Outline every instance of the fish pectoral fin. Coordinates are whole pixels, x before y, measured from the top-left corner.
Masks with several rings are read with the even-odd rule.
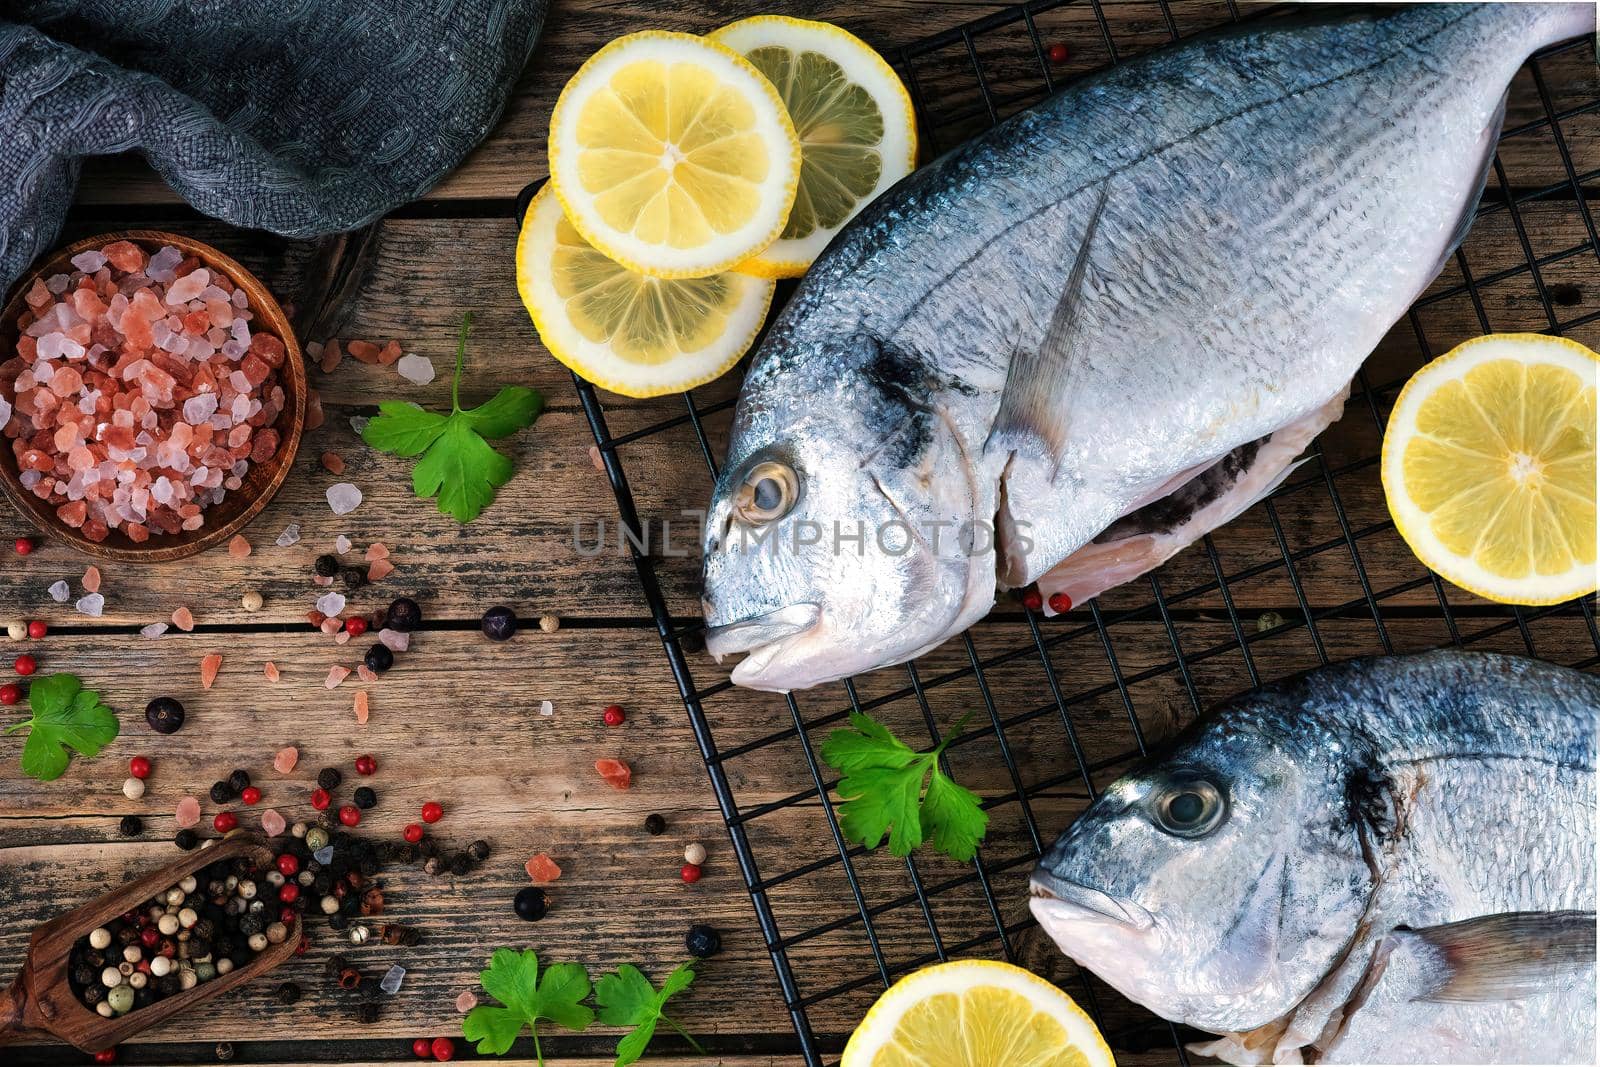
[[[1053,460],[1058,460],[1064,443],[1064,401],[1076,350],[1075,340],[1081,318],[1079,311],[1096,231],[1109,196],[1109,184],[1101,184],[1071,266],[1043,337],[1033,346],[1020,337],[1007,367],[1007,376],[988,442],[1004,446],[1021,438],[1039,442],[1040,449]]]
[[[1588,911],[1497,913],[1445,925],[1418,929],[1397,928],[1391,936],[1390,959],[1396,951],[1411,954],[1418,967],[1419,986],[1412,1000],[1443,1002],[1481,1002],[1519,999],[1545,990],[1552,980],[1596,966],[1596,913]]]

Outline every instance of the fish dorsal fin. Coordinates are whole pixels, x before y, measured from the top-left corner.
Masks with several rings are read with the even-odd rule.
[[[1065,438],[1064,401],[1075,351],[1074,338],[1081,321],[1081,302],[1087,270],[1098,225],[1109,195],[1109,184],[1102,184],[1078,245],[1067,279],[1041,341],[1031,347],[1019,339],[1011,358],[994,425],[989,436],[989,442],[1008,442],[1020,436],[1038,441],[1049,458],[1059,460]]]
[[[1588,911],[1495,913],[1450,924],[1412,930],[1403,928],[1394,931],[1395,951],[1410,951],[1417,959],[1425,979],[1413,1000],[1448,1002],[1481,1002],[1519,999],[1545,990],[1553,979],[1596,965],[1596,914]]]

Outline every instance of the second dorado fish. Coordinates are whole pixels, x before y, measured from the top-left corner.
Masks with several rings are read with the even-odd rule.
[[[1273,488],[1313,437],[1339,415],[1354,371],[1440,269],[1470,220],[1500,129],[1506,85],[1532,50],[1595,29],[1595,7],[1587,4],[1424,5],[1387,15],[1262,21],[1139,59],[1071,87],[902,181],[852,222],[815,264],[756,355],[740,396],[728,458],[706,519],[703,599],[712,653],[750,652],[731,677],[754,688],[794,690],[918,656],[989,612],[998,587],[1030,585],[1080,603],[1157,565]]]

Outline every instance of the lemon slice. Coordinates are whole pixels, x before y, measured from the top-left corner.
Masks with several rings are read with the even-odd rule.
[[[1112,1054],[1090,1019],[1065,993],[1031,973],[1013,965],[991,961],[963,960],[926,967],[897,982],[873,1005],[846,1046],[840,1067],[1115,1067]]]
[[[531,201],[515,249],[518,289],[544,344],[558,360],[585,379],[612,391],[637,398],[686,390],[716,378],[731,368],[751,345],[765,318],[777,283],[731,272],[704,278],[669,280],[633,273],[592,248],[566,218],[548,183]]]
[[[1596,513],[1596,385],[1600,356],[1572,340],[1537,334],[1494,334],[1468,341],[1425,366],[1405,386],[1390,417],[1383,445],[1382,474],[1389,509],[1403,538],[1425,564],[1456,585],[1498,603],[1553,605],[1597,590]]]
[[[549,134],[550,181],[570,221],[592,246],[630,269],[664,278],[703,277],[728,269],[770,244],[782,231],[795,197],[801,155],[794,128],[775,89],[751,64],[727,47],[689,34],[647,31],[620,37],[596,52],[565,86],[554,109]]]
[[[909,94],[891,67],[875,51],[849,32],[831,24],[773,15],[742,19],[708,35],[745,56],[776,86],[799,136],[802,158],[798,194],[780,238],[738,269],[768,277],[794,277],[802,274],[839,230],[864,206],[914,169],[917,149],[915,117]]]

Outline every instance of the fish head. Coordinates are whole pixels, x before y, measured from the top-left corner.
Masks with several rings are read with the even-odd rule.
[[[1313,991],[1354,938],[1374,885],[1335,760],[1312,753],[1286,751],[1269,736],[1247,730],[1212,730],[1114,783],[1074,822],[1043,858],[1032,878],[1030,904],[1037,919],[1063,951],[1127,996],[1166,1018],[1216,1032],[1243,1032],[1280,1018]]]
[[[747,381],[729,454],[704,521],[703,596],[707,648],[714,656],[748,653],[730,674],[736,684],[773,691],[801,689],[915,657],[989,609],[994,591],[993,526],[973,520],[980,511],[978,484],[957,431],[938,410],[882,387],[854,365],[840,371],[829,392],[800,405],[789,399],[763,406]]]

